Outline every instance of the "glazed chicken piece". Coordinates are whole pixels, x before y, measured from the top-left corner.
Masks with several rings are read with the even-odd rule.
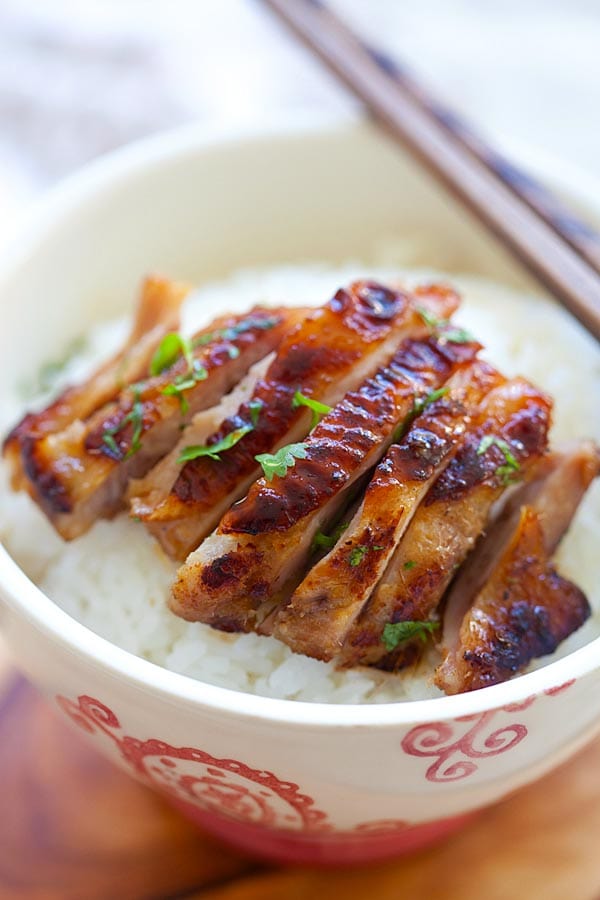
[[[331,301],[313,313],[283,342],[265,376],[256,386],[251,400],[241,406],[235,415],[226,418],[206,442],[208,446],[228,446],[225,452],[209,456],[205,448],[200,448],[201,456],[184,462],[173,484],[160,496],[154,490],[152,504],[132,498],[132,511],[141,518],[169,555],[183,559],[213,529],[230,506],[246,493],[261,471],[255,457],[301,440],[310,428],[310,410],[293,404],[296,391],[327,405],[333,405],[390,357],[404,336],[424,337],[430,329],[415,303],[427,308],[431,316],[446,320],[458,306],[458,296],[449,289],[434,286],[417,289],[414,299],[400,290],[393,290],[373,282],[356,282],[347,290],[339,290]]]
[[[526,479],[546,449],[551,410],[551,400],[522,378],[515,378],[493,390],[483,402],[478,425],[434,484],[422,502],[375,590],[347,635],[339,661],[345,666],[378,664],[387,669],[402,665],[404,646],[390,656],[382,635],[386,625],[404,621],[425,621],[433,615],[456,570],[462,563],[486,525],[492,506],[515,479]]]
[[[259,380],[263,378],[274,358],[275,354],[271,353],[252,366],[247,374],[233,390],[222,398],[218,404],[195,414],[191,422],[184,430],[178,442],[148,473],[145,477],[131,480],[128,489],[132,517],[138,517],[150,511],[161,499],[175,481],[181,468],[180,457],[187,445],[203,445],[224,420],[235,415],[239,407],[251,400],[254,391]]]
[[[435,683],[448,694],[472,690],[503,681],[520,671],[534,658],[553,652],[562,641],[583,624],[590,613],[588,602],[581,590],[557,573],[549,560],[567,529],[590,483],[600,472],[600,450],[589,441],[573,449],[551,454],[537,467],[535,479],[512,495],[490,532],[481,539],[452,586],[446,602],[443,639],[445,659],[436,672]]]
[[[272,633],[297,652],[328,661],[339,653],[348,630],[375,588],[420,502],[435,479],[448,464],[460,445],[484,396],[504,380],[498,372],[480,359],[460,368],[440,391],[416,403],[415,412],[422,409],[399,442],[393,444],[375,471],[356,513],[332,550],[312,567],[287,604],[277,612]]]
[[[268,480],[263,476],[251,488],[247,497],[224,516],[218,528],[187,560],[173,589],[172,609],[187,619],[197,619],[227,631],[245,631],[257,626],[263,631],[270,630],[268,615],[282,594],[289,597],[289,591],[301,580],[316,532],[324,525],[328,525],[348,502],[350,489],[385,453],[399,424],[410,414],[417,396],[422,397],[441,386],[454,372],[470,362],[481,347],[475,343],[454,343],[434,337],[421,341],[405,340],[390,361],[324,416],[301,445],[302,451],[292,467]],[[435,448],[430,447],[430,461],[435,455]]]
[[[144,474],[177,443],[183,427],[196,412],[212,406],[242,378],[251,365],[272,351],[287,331],[305,315],[305,310],[255,308],[246,314],[219,318],[186,342],[178,335],[170,333],[160,347],[150,375],[147,360],[144,379],[121,390],[116,399],[97,410],[85,421],[77,419],[62,430],[39,439],[21,438],[21,451],[32,494],[61,535],[68,540],[83,534],[99,517],[110,517],[120,510],[129,479]],[[165,365],[160,362],[161,350]]]
[[[144,279],[133,324],[129,337],[120,351],[100,367],[82,384],[66,388],[52,403],[37,413],[28,413],[13,429],[4,441],[3,452],[11,468],[13,490],[27,489],[35,498],[35,491],[28,481],[25,462],[21,454],[22,444],[27,444],[29,454],[38,440],[61,430],[75,420],[83,420],[116,396],[124,385],[143,376],[157,347],[166,334],[178,328],[182,303],[189,290],[189,286],[155,276]]]

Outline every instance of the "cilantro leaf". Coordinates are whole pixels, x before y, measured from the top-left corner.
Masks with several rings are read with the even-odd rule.
[[[471,342],[475,340],[472,334],[466,329],[459,327],[453,326],[450,320],[439,318],[426,307],[420,305],[416,307],[419,314],[432,333],[441,339],[453,343],[464,343]]]
[[[255,459],[261,466],[265,477],[267,481],[271,481],[275,476],[284,477],[289,467],[295,466],[295,460],[306,458],[306,443],[292,443],[281,448],[273,454],[266,453],[257,455]]]
[[[250,418],[253,426],[256,426],[260,413],[264,406],[263,400],[258,399],[251,399],[248,403],[248,407],[250,414]]]
[[[384,549],[384,547],[380,545],[373,545],[370,547],[367,545],[358,545],[353,548],[349,555],[349,560],[350,566],[355,567],[361,564],[362,560],[369,551],[380,551]]]
[[[121,452],[118,446],[112,433],[108,430],[103,433],[102,439],[104,443],[111,451],[117,458],[120,458]]]
[[[414,568],[417,564],[418,563],[414,560],[407,560],[403,565],[403,569],[407,570],[408,571]]]
[[[192,368],[193,362],[191,354],[192,348],[189,340],[177,332],[171,332],[165,335],[155,352],[151,360],[150,367],[150,375],[157,376],[170,367],[182,356],[186,359],[188,370]]]
[[[449,388],[446,386],[431,391],[427,395],[415,398],[411,409],[409,412],[396,428],[393,434],[393,442],[398,442],[405,436],[410,426],[416,417],[422,413],[429,406],[448,393]]]
[[[210,445],[191,445],[184,448],[177,461],[181,464],[194,460],[201,457],[207,457],[220,462],[220,453],[230,449],[240,441],[243,437],[254,429],[254,425],[247,424],[232,431],[222,439]]]
[[[331,411],[332,407],[328,405],[306,396],[297,390],[294,395],[292,402],[292,408],[307,407],[312,411],[312,415],[311,430],[314,429],[322,417]]]
[[[453,343],[468,343],[476,341],[474,337],[467,329],[461,327],[452,327],[444,330],[441,336],[444,340]]]
[[[237,324],[228,328],[215,330],[201,335],[193,341],[192,347],[203,346],[218,339],[229,340],[233,340],[238,336],[250,330],[258,329],[261,330],[268,330],[276,326],[281,320],[276,316],[267,317],[249,316]]]
[[[130,446],[124,458],[127,459],[140,450],[141,446],[141,437],[143,430],[143,423],[144,407],[141,397],[141,387],[138,383],[131,386],[133,394],[133,401],[131,410],[127,414],[117,425],[105,429],[102,435],[102,441],[111,452],[112,456],[119,460],[123,458],[122,452],[114,437],[126,428],[131,422],[133,429]]]
[[[179,401],[182,415],[186,414],[189,408],[189,404],[186,397],[184,396],[184,392],[192,388],[199,382],[204,380],[208,377],[208,373],[205,367],[200,364],[197,360],[194,360],[190,369],[186,372],[179,375],[169,384],[162,388],[161,393],[168,396],[176,396]]]
[[[416,637],[420,637],[424,644],[427,640],[427,636],[439,628],[439,623],[434,621],[403,621],[395,623],[387,623],[384,628],[382,636],[382,641],[387,651],[391,652],[401,643]]]
[[[500,479],[501,483],[505,486],[512,484],[515,480],[515,473],[520,470],[520,464],[513,454],[507,442],[501,438],[494,435],[487,435],[482,438],[477,449],[477,455],[482,455],[492,446],[496,446],[502,453],[505,460],[505,464],[498,466],[495,471],[495,475]]]
[[[353,548],[349,555],[349,562],[351,567],[356,567],[360,565],[364,557],[367,553],[369,549],[367,545],[358,545]]]
[[[349,523],[341,523],[335,527],[330,536],[320,531],[317,531],[312,542],[312,550],[325,549],[331,549],[337,542],[343,533],[348,527]]]
[[[416,309],[426,325],[434,332],[445,325],[447,320],[441,319],[439,318],[426,307],[422,305],[418,305]]]
[[[439,399],[447,394],[449,390],[448,385],[429,392],[425,397],[416,398],[413,404],[413,412],[415,416],[419,415],[429,406]]]

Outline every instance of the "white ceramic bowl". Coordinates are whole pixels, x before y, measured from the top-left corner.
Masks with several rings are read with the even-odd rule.
[[[409,850],[459,825],[467,815],[540,776],[576,750],[596,729],[600,709],[599,640],[534,673],[465,696],[389,705],[337,706],[266,699],[212,686],[167,671],[118,649],[73,620],[38,590],[4,551],[0,551],[0,629],[24,672],[114,761],[166,794],[204,826],[255,852],[292,860],[362,860]],[[432,266],[448,263],[522,287],[525,278],[468,217],[397,150],[369,126],[350,120],[334,123],[296,121],[240,134],[186,130],[136,145],[96,163],[60,187],[42,205],[0,264],[1,317],[0,352],[6,374],[18,375],[97,319],[124,312],[143,273],[152,269],[199,283],[241,266],[318,258],[332,261],[359,258],[377,235],[424,228],[444,247],[444,259],[431,259]],[[560,193],[600,223],[600,186],[534,157],[526,161]]]

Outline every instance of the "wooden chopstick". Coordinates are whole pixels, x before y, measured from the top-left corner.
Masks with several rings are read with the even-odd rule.
[[[600,273],[600,233],[575,215],[552,193],[539,182],[510,161],[488,143],[454,111],[434,97],[415,79],[413,74],[395,60],[363,41],[362,46],[370,54],[377,64],[395,79],[417,104],[424,108],[447,131],[471,153],[493,170],[500,180],[532,208]]]
[[[475,137],[470,148],[463,134],[431,110],[439,105],[423,101],[424,93],[398,76],[401,70],[360,41],[335,15],[316,0],[265,0],[268,6],[281,17],[308,46],[330,67],[363,102],[374,117],[398,140],[404,145],[499,238],[539,281],[600,341],[600,276],[595,266],[594,232],[581,226],[565,234],[564,221],[577,222],[576,217],[555,211],[564,209],[544,191],[533,192],[526,198],[517,188],[517,183],[508,184],[476,145]]]

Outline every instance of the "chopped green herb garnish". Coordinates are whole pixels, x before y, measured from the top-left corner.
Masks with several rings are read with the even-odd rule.
[[[164,337],[153,355],[150,365],[150,375],[156,376],[168,369],[182,356],[185,358],[189,370],[191,370],[193,365],[192,354],[192,347],[189,340],[177,332],[170,332]]]
[[[413,569],[417,564],[418,563],[414,560],[408,560],[403,564],[403,568],[408,571],[409,570]]]
[[[192,347],[202,346],[218,339],[229,340],[233,340],[241,334],[253,329],[268,330],[276,326],[280,322],[279,318],[275,316],[263,318],[255,316],[250,316],[234,326],[209,332],[201,335],[193,341]]]
[[[350,566],[355,567],[361,564],[364,557],[367,553],[369,549],[367,545],[359,545],[353,548],[349,556],[349,560]]]
[[[58,359],[49,361],[43,364],[32,379],[26,378],[18,386],[18,391],[24,400],[28,400],[40,394],[47,393],[52,390],[59,377],[71,362],[75,358],[85,350],[88,342],[84,336],[80,336],[68,344],[62,356]]]
[[[115,456],[120,457],[121,453],[119,448],[112,433],[105,431],[102,437],[103,442],[108,446],[111,451]]]
[[[415,416],[419,415],[428,407],[436,401],[447,394],[449,390],[449,386],[445,386],[432,391],[424,397],[416,398],[413,404],[413,415]]]
[[[429,406],[448,393],[449,388],[446,386],[432,391],[428,394],[414,399],[412,408],[402,421],[396,428],[393,435],[393,442],[397,442],[404,437],[415,418],[419,415]]]
[[[235,445],[247,434],[254,429],[254,425],[247,424],[230,432],[226,437],[210,445],[191,445],[184,448],[178,459],[178,463],[185,463],[201,457],[208,457],[214,460],[220,461],[220,453],[232,448]]]
[[[330,535],[328,535],[318,530],[312,541],[312,550],[325,549],[331,549],[337,542],[343,533],[348,527],[348,523],[344,523],[337,525]]]
[[[519,482],[519,477],[515,474],[516,472],[515,468],[510,465],[501,465],[495,469],[495,474],[499,479],[503,486],[507,486]]]
[[[292,408],[305,407],[309,408],[312,412],[312,416],[311,429],[314,429],[324,415],[331,411],[332,407],[328,405],[306,396],[297,390],[294,395],[292,402]]]
[[[474,338],[469,331],[463,328],[453,326],[450,320],[439,318],[424,306],[421,305],[416,307],[419,314],[431,331],[442,339],[454,343],[465,343],[474,341]]]
[[[350,566],[355,567],[360,565],[365,556],[370,550],[375,551],[381,551],[385,548],[380,545],[374,545],[370,547],[367,545],[358,545],[352,549],[349,555],[349,560]]]
[[[392,651],[401,643],[416,637],[420,638],[425,644],[427,637],[439,627],[439,623],[434,621],[402,621],[395,623],[389,623],[385,625],[382,636],[382,641],[387,651]]]
[[[141,397],[141,388],[138,384],[130,386],[133,393],[133,402],[132,407],[128,414],[115,426],[105,429],[102,436],[103,443],[109,448],[111,452],[116,458],[121,459],[122,455],[121,451],[115,439],[115,435],[119,434],[131,422],[133,429],[130,446],[124,458],[127,459],[140,450],[141,446],[141,437],[143,429],[143,421],[144,407]]]
[[[267,481],[271,481],[275,476],[284,477],[289,467],[295,466],[295,460],[306,458],[306,443],[292,443],[281,448],[273,454],[260,454],[255,457],[256,461],[261,465],[265,477]]]
[[[426,307],[419,305],[417,307],[417,311],[425,323],[432,331],[436,331],[445,325],[447,320],[440,319]]]
[[[208,376],[207,369],[196,360],[194,360],[189,370],[179,375],[169,384],[162,389],[161,393],[168,396],[176,396],[179,401],[182,415],[186,414],[189,408],[189,404],[186,397],[184,396],[184,392],[190,389],[201,381],[205,380]]]
[[[477,455],[481,455],[487,451],[493,444],[500,449],[504,456],[508,465],[510,465],[513,469],[517,469],[520,467],[518,462],[512,453],[510,447],[506,441],[494,435],[487,435],[482,438],[477,450]]]
[[[253,426],[256,426],[261,411],[264,405],[262,400],[258,399],[253,399],[248,402],[248,406],[250,414],[250,418]]]
[[[459,327],[453,327],[444,330],[441,336],[447,341],[453,343],[467,343],[475,341],[474,336],[466,329]]]
[[[477,455],[482,455],[493,445],[499,448],[505,458],[505,463],[497,467],[494,474],[499,478],[502,484],[507,486],[515,481],[515,474],[520,468],[520,464],[511,451],[510,447],[506,441],[494,435],[486,435],[482,439],[477,449]]]

